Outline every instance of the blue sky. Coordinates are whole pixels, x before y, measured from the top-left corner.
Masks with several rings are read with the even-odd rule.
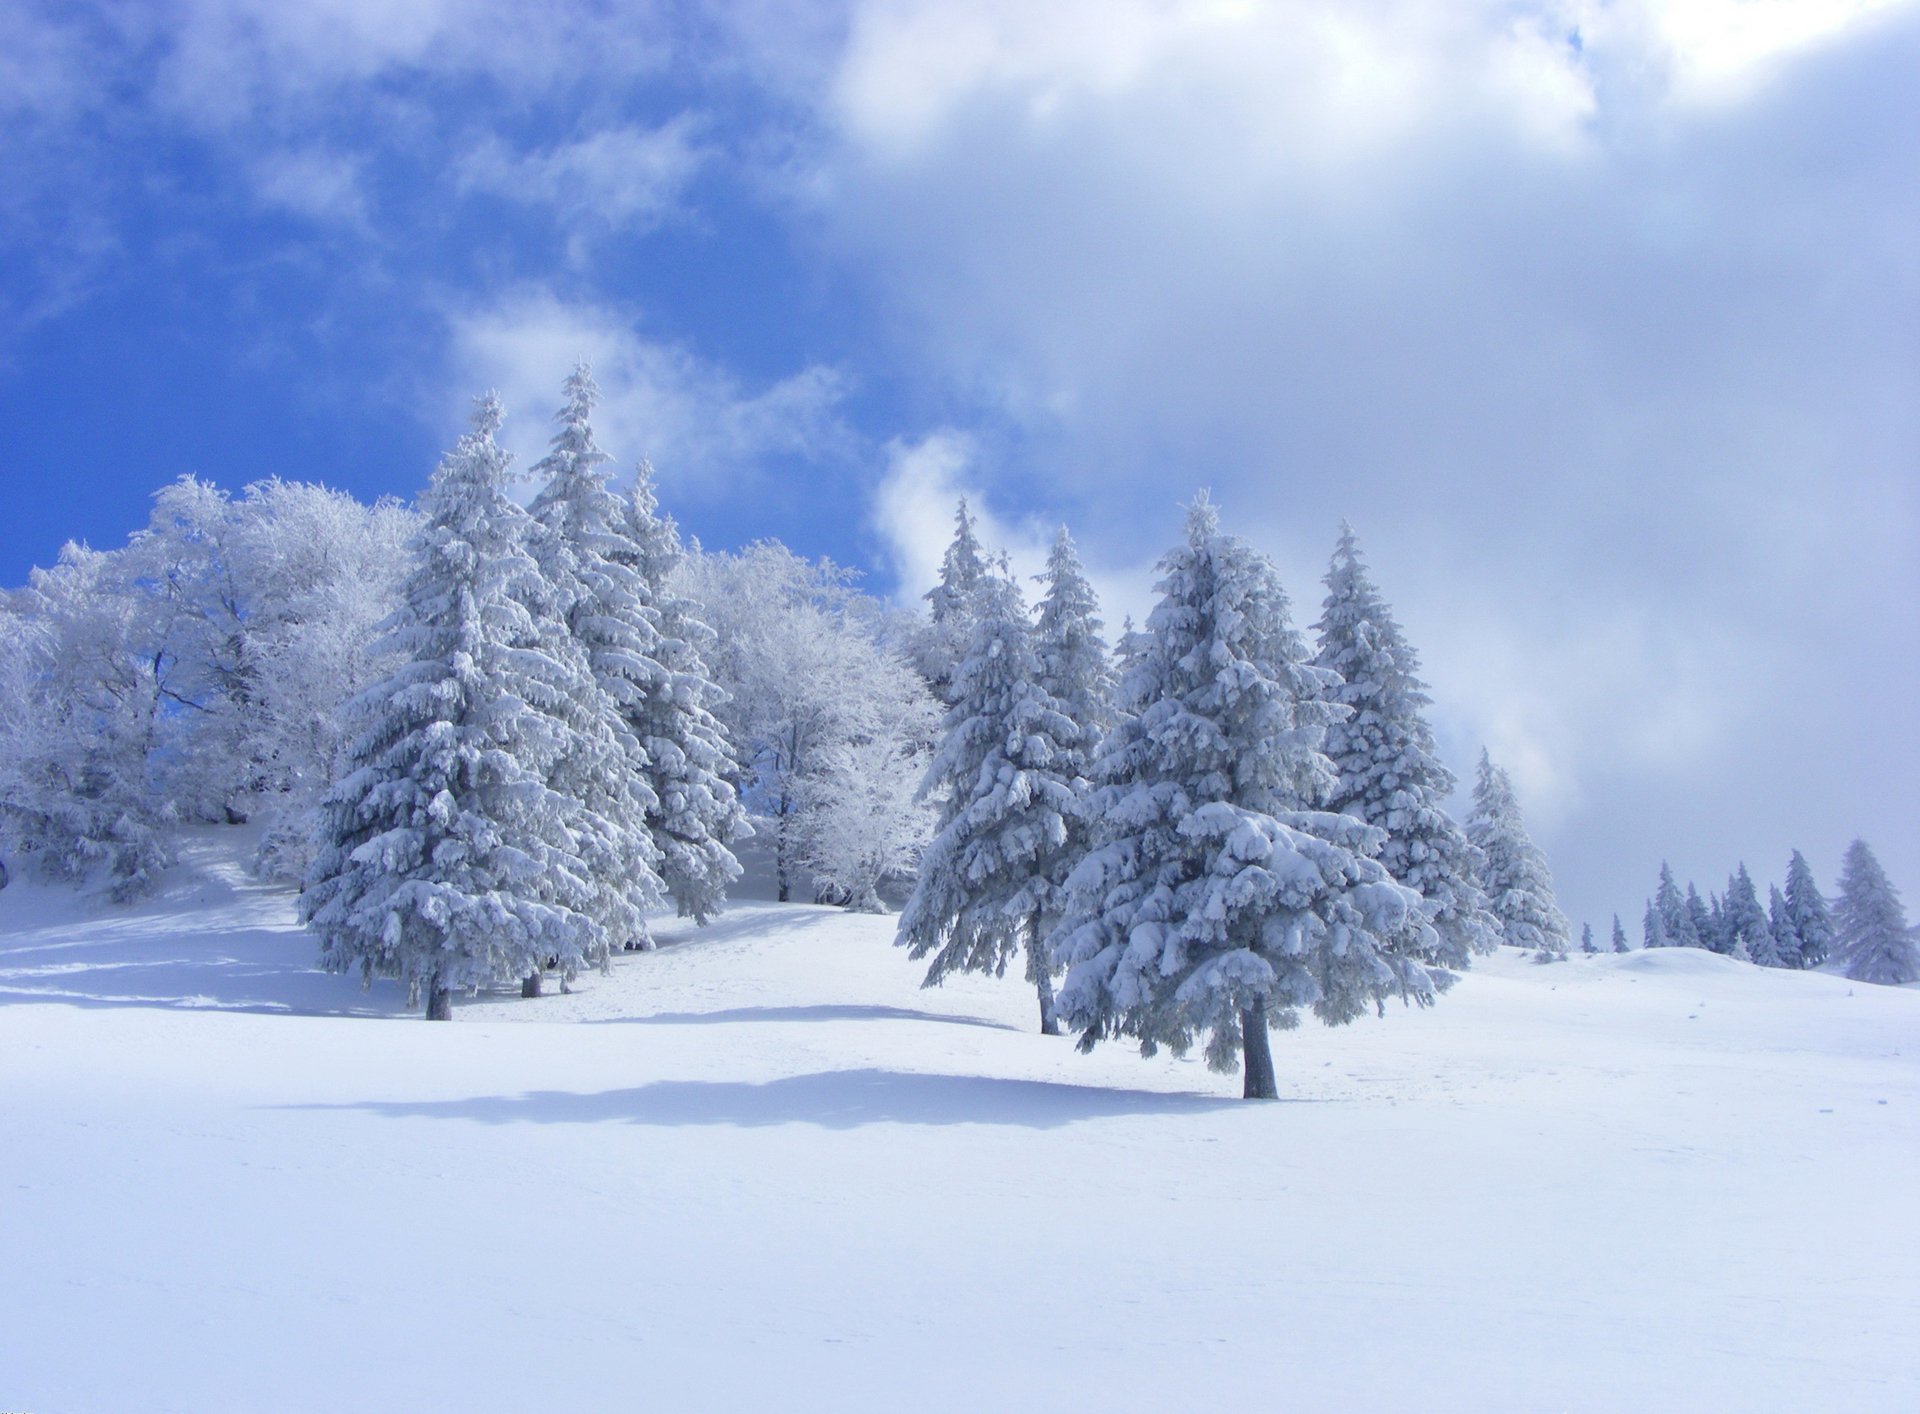
[[[986,507],[995,536],[1030,561],[1057,521],[1071,522],[1115,611],[1139,608],[1185,497],[1210,485],[1229,522],[1276,556],[1307,622],[1338,519],[1348,516],[1427,662],[1444,747],[1463,774],[1483,742],[1512,767],[1575,919],[1636,914],[1660,857],[1716,888],[1738,859],[1773,877],[1797,844],[1829,878],[1849,837],[1865,834],[1908,890],[1920,889],[1920,755],[1909,730],[1920,691],[1920,269],[1920,6],[1895,0],[1558,0],[1554,3],[910,0],[520,6],[493,0],[69,3],[0,1],[0,582],[17,583],[70,537],[119,544],[160,484],[189,471],[232,487],[269,474],[323,480],[364,496],[414,494],[481,387],[501,389],[521,453],[537,453],[567,365],[589,356],[607,393],[602,439],[622,460],[653,459],[670,509],[711,546],[771,535],[865,568],[874,589],[911,594],[931,572],[959,491]]]

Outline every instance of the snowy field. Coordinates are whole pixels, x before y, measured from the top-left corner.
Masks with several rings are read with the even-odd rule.
[[[1276,1037],[1282,1104],[1247,1104],[1200,1064],[1040,1038],[1023,984],[967,978],[926,993],[883,920],[808,906],[742,902],[709,930],[667,924],[659,953],[627,956],[565,997],[465,1001],[438,1027],[402,1016],[396,991],[314,973],[287,893],[249,882],[231,837],[204,832],[155,902],[120,912],[17,882],[0,899],[0,1409],[32,1411],[791,1409],[1920,1410],[1920,995],[1676,951],[1533,966],[1512,953],[1487,962],[1432,1011]]]

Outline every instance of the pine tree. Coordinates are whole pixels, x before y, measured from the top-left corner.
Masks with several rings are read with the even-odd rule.
[[[1551,876],[1544,856],[1527,834],[1508,773],[1493,764],[1483,750],[1473,794],[1473,810],[1467,825],[1468,837],[1486,858],[1481,877],[1492,912],[1502,926],[1502,942],[1534,952],[1539,961],[1564,956],[1569,948],[1569,923],[1556,904]]]
[[[1041,943],[1058,910],[1058,881],[1064,876],[1080,783],[1072,771],[1081,731],[1040,683],[1041,667],[1019,588],[1004,574],[990,574],[976,587],[977,617],[971,646],[953,678],[954,702],[945,716],[945,734],[921,790],[940,795],[941,811],[936,836],[923,857],[915,890],[902,914],[897,939],[915,960],[933,952],[925,983],[934,986],[956,970],[1002,974],[1011,958],[1025,950],[1028,980],[1037,988],[1043,1034],[1057,1034],[1051,974]]]
[[[1079,729],[1077,750],[1082,761],[1092,761],[1112,724],[1116,680],[1111,656],[1102,637],[1097,600],[1066,527],[1060,527],[1043,573],[1035,577],[1047,587],[1038,605],[1033,638],[1040,684]]]
[[[1900,986],[1920,979],[1920,948],[1909,931],[1899,894],[1887,877],[1867,843],[1856,838],[1846,852],[1833,914],[1833,956],[1851,981]]]
[[[1686,898],[1678,887],[1669,865],[1663,860],[1660,871],[1659,882],[1654,899],[1654,905],[1658,912],[1663,940],[1658,946],[1698,947],[1703,945],[1692,917],[1689,912]],[[1648,947],[1657,945],[1649,942]]]
[[[1770,928],[1766,913],[1759,901],[1756,888],[1743,862],[1731,878],[1725,903],[1727,955],[1750,961],[1760,966],[1779,967],[1787,965]]]
[[[1319,625],[1316,665],[1338,676],[1329,696],[1351,710],[1349,716],[1328,726],[1325,747],[1339,778],[1326,807],[1358,818],[1386,832],[1380,859],[1394,879],[1420,893],[1443,948],[1436,960],[1450,967],[1467,967],[1472,954],[1492,952],[1500,943],[1500,922],[1491,914],[1477,875],[1479,854],[1443,806],[1458,782],[1441,760],[1424,711],[1431,701],[1418,674],[1418,657],[1364,567],[1351,526],[1345,523],[1324,582],[1328,589]]]
[[[323,803],[322,844],[299,902],[303,921],[320,936],[323,967],[401,980],[413,1005],[425,994],[428,1019],[448,1019],[451,993],[524,977],[552,958],[568,971],[603,954],[607,942],[589,915],[594,888],[575,844],[581,806],[546,783],[569,749],[566,725],[549,710],[557,700],[584,687],[577,672],[554,656],[536,608],[550,591],[525,546],[531,520],[506,497],[507,456],[494,441],[502,413],[491,394],[477,405],[473,430],[443,459],[422,502],[423,517],[401,606],[388,621],[388,642],[401,666],[353,701],[349,770]]]
[[[1784,895],[1778,885],[1770,885],[1768,905],[1768,925],[1781,959],[1779,966],[1794,968],[1800,967],[1800,946],[1789,916]]]
[[[1733,950],[1733,938],[1725,900],[1717,893],[1710,893],[1709,898],[1706,927],[1702,930],[1703,943],[1709,950],[1722,955],[1731,955]]]
[[[1800,851],[1794,850],[1791,855],[1785,890],[1786,913],[1797,950],[1797,966],[1812,969],[1826,961],[1832,949],[1833,923],[1828,903],[1819,889],[1811,868]]]
[[[1684,899],[1684,913],[1687,920],[1687,933],[1680,945],[1711,949],[1715,930],[1712,914],[1706,902],[1701,898],[1695,885],[1691,881],[1687,887]]]
[[[1666,925],[1656,902],[1649,900],[1643,918],[1643,949],[1665,948],[1673,945],[1666,931]]]
[[[632,567],[637,553],[624,528],[624,507],[608,485],[608,457],[594,442],[590,419],[599,391],[583,363],[569,376],[549,455],[533,468],[543,484],[530,509],[542,533],[534,535],[533,550],[554,590],[554,619],[567,642],[554,647],[582,655],[592,687],[557,706],[572,728],[573,745],[548,781],[581,802],[586,814],[579,845],[591,869],[594,898],[590,910],[614,947],[650,946],[645,913],[662,905],[665,895],[657,869],[660,857],[647,821],[660,813],[660,802],[645,774],[649,756],[631,726],[652,698],[668,690],[665,671],[657,661],[659,637],[645,588]],[[539,976],[528,977],[524,992],[537,996]]]
[[[704,925],[723,902],[728,888],[742,873],[731,846],[753,833],[734,783],[741,772],[733,744],[716,714],[726,697],[710,674],[706,657],[715,637],[692,601],[674,592],[674,574],[686,556],[673,520],[658,513],[651,466],[642,462],[626,505],[626,527],[634,556],[629,565],[647,592],[658,634],[655,656],[662,672],[658,689],[640,702],[627,718],[647,754],[646,772],[658,805],[648,817],[653,839],[662,854],[661,874],[680,914]]]
[[[1618,914],[1613,914],[1611,941],[1611,951],[1616,954],[1624,954],[1630,950],[1627,936]]]
[[[957,505],[955,537],[944,554],[939,582],[923,596],[929,605],[929,618],[915,646],[915,661],[934,694],[943,704],[952,705],[955,674],[969,647],[977,614],[975,593],[987,573],[986,559],[976,535],[976,523],[963,496]]]
[[[1583,923],[1580,940],[1580,948],[1583,954],[1596,954],[1600,951],[1595,941],[1592,928],[1590,923]]]
[[[1418,960],[1440,946],[1414,892],[1395,883],[1372,855],[1383,842],[1380,832],[1358,820],[1312,808],[1333,784],[1332,766],[1320,749],[1326,727],[1341,711],[1323,697],[1329,676],[1311,665],[1270,562],[1221,529],[1204,494],[1189,511],[1185,541],[1160,561],[1159,602],[1144,633],[1132,636],[1119,694],[1119,718],[1095,765],[1096,846],[1068,878],[1069,912],[1049,940],[1055,960],[1069,969],[1059,997],[1060,1017],[1080,1033],[1082,1050],[1109,1036],[1133,1036],[1149,1056],[1162,1044],[1181,1054],[1202,1036],[1209,1066],[1225,1072],[1244,1056],[1247,1098],[1276,1095],[1268,1028],[1297,1025],[1297,1008],[1309,1007],[1328,1024],[1344,1023],[1395,994],[1424,1005],[1453,977]]]

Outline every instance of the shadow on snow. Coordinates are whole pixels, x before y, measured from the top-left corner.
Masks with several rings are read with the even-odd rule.
[[[597,1018],[589,1019],[586,1024],[702,1025],[741,1022],[821,1022],[893,1020],[955,1024],[1018,1032],[1020,1027],[990,1019],[877,1004],[820,1004],[816,1005],[736,1007],[706,1012],[666,1012],[640,1016]]]
[[[593,1093],[550,1091],[438,1101],[373,1101],[293,1106],[288,1108],[365,1111],[390,1118],[463,1119],[488,1124],[566,1124],[614,1122],[654,1126],[724,1125],[744,1128],[804,1123],[838,1131],[882,1123],[930,1125],[981,1124],[1050,1129],[1088,1120],[1139,1115],[1196,1114],[1244,1107],[1244,1101],[1209,1096],[1116,1089],[1042,1081],[857,1069],[798,1075],[765,1082],[659,1081],[637,1087]]]

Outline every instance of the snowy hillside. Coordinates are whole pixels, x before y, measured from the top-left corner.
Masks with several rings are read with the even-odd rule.
[[[401,1016],[398,990],[317,974],[288,893],[249,881],[237,830],[195,834],[158,897],[123,912],[19,881],[0,895],[0,1408],[30,1410],[1029,1409],[1915,1409],[1920,1391],[1920,995],[1676,950],[1532,965],[1510,950],[1485,961],[1434,1009],[1275,1037],[1281,1104],[1240,1102],[1238,1078],[1111,1044],[1086,1057],[1037,1031],[1028,986],[963,976],[932,992],[891,940],[892,920],[809,906],[742,901],[706,930],[663,921],[660,952],[625,956],[566,995],[460,1001],[448,1027]]]

